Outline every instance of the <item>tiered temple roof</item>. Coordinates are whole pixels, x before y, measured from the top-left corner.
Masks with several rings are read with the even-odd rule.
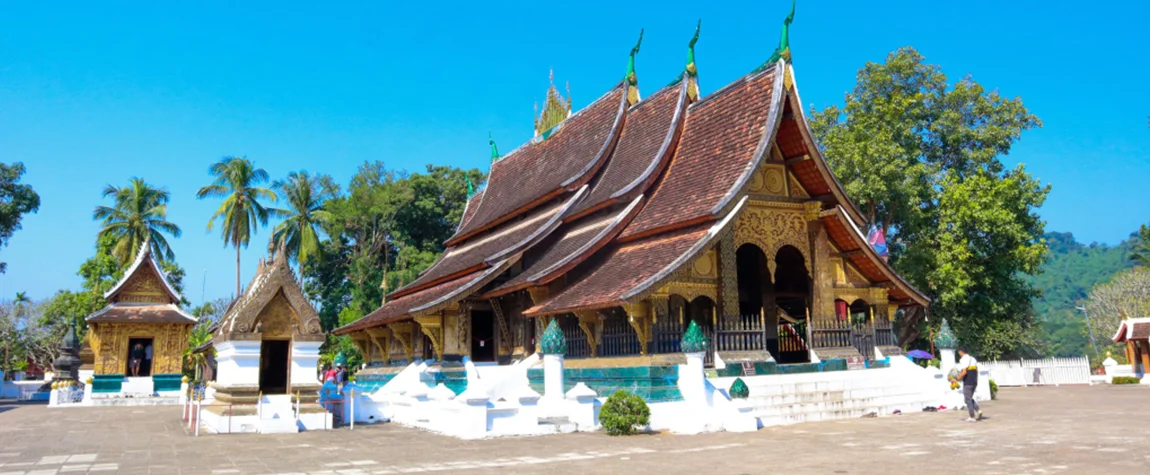
[[[827,226],[832,243],[870,280],[889,289],[892,303],[925,305],[929,300],[906,282],[868,246],[859,229],[867,224],[828,168],[814,142],[802,110],[788,53],[705,97],[698,97],[693,49],[682,77],[640,101],[633,66],[635,46],[626,78],[582,110],[492,164],[487,186],[469,200],[457,232],[438,261],[415,281],[393,293],[382,308],[335,332],[344,334],[424,315],[468,298],[489,298],[565,279],[524,314],[535,316],[614,307],[643,298],[716,243],[748,201],[747,189],[772,151],[794,172],[786,185],[822,207],[817,217]]]
[[[145,240],[131,266],[125,271],[124,276],[103,296],[110,304],[86,318],[89,323],[111,322],[124,323],[170,323],[193,324],[198,320],[178,307],[182,298],[170,284],[158,262],[152,254],[150,241]]]

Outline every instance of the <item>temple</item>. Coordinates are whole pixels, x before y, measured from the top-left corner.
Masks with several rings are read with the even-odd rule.
[[[631,49],[624,78],[582,109],[569,114],[551,86],[547,109],[537,119],[534,139],[493,161],[486,186],[470,197],[456,232],[437,261],[414,281],[391,293],[383,307],[335,331],[356,341],[369,366],[356,380],[387,384],[405,365],[421,362],[420,379],[430,387],[443,383],[462,398],[470,383],[503,379],[487,365],[524,367],[532,389],[544,389],[537,353],[547,353],[538,341],[552,322],[563,339],[565,389],[603,395],[622,387],[655,402],[685,399],[675,382],[685,362],[684,333],[694,323],[709,343],[703,363],[717,378],[883,367],[899,351],[892,322],[901,311],[922,311],[929,300],[897,274],[860,232],[869,225],[831,172],[816,145],[802,107],[786,29],[772,59],[706,96],[701,95],[694,48],[699,31],[690,39],[685,69],[667,85],[642,95],[636,61],[642,39]],[[487,382],[489,398],[511,400],[517,393],[501,394]],[[771,381],[755,380],[752,397]],[[480,369],[460,374],[470,361]],[[566,117],[552,126],[548,118]],[[731,383],[715,379],[716,388]]]
[[[1145,373],[1145,369],[1150,367],[1150,318],[1124,318],[1112,339],[1116,343],[1124,343],[1126,360],[1130,363],[1129,375],[1141,378]]]
[[[626,77],[582,110],[541,131],[568,106],[552,87],[532,141],[493,162],[487,186],[470,198],[461,222],[438,261],[415,281],[391,293],[385,306],[336,332],[353,336],[369,361],[385,364],[422,358],[509,362],[530,354],[546,320],[557,319],[569,340],[569,358],[646,357],[678,353],[677,345],[688,322],[695,320],[714,341],[719,359],[772,359],[784,363],[853,356],[874,359],[878,348],[897,352],[891,323],[899,310],[926,306],[927,298],[901,278],[870,246],[861,231],[869,224],[846,195],[820,154],[803,112],[789,52],[706,97],[699,97],[693,43],[686,70],[670,84],[640,99],[633,49]]]
[[[182,375],[182,356],[187,344],[189,333],[198,320],[180,308],[181,297],[168,281],[153,253],[149,242],[145,241],[141,246],[137,256],[120,281],[104,295],[109,305],[85,318],[89,330],[87,339],[93,354],[93,398],[114,398],[120,396],[174,396],[179,395]],[[141,355],[138,367],[133,367],[132,360]]]

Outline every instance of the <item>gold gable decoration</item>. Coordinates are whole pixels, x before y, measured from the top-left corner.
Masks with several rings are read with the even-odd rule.
[[[324,337],[318,313],[303,294],[300,283],[287,263],[286,254],[282,249],[274,254],[280,257],[262,261],[245,294],[235,302],[221,321],[219,328],[213,336],[213,340],[276,338],[301,339],[311,341],[322,341]]]
[[[546,133],[558,125],[570,116],[572,109],[570,97],[570,87],[568,82],[567,87],[567,98],[565,99],[561,96],[554,84],[554,74],[552,70],[549,74],[550,85],[547,93],[542,112],[539,113],[538,104],[535,109],[538,114],[534,123],[534,130],[536,136]]]

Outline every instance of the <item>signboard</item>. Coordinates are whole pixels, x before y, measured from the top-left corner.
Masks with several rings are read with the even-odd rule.
[[[745,361],[741,363],[742,365],[743,376],[752,376],[756,374],[756,370],[753,362]]]
[[[865,364],[864,360],[862,356],[851,356],[846,359],[847,369],[852,370],[865,369]]]

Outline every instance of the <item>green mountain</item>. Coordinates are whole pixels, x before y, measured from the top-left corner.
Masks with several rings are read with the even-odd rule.
[[[1077,242],[1071,233],[1046,233],[1044,237],[1049,248],[1049,259],[1043,266],[1040,274],[1030,279],[1031,283],[1042,291],[1042,295],[1033,300],[1034,311],[1043,326],[1048,356],[1094,356],[1083,313],[1074,307],[1082,305],[1094,285],[1108,281],[1116,273],[1132,266],[1129,256],[1135,242],[1133,237],[1116,246],[1094,243],[1088,245]],[[1101,340],[1110,335],[1094,335]]]

